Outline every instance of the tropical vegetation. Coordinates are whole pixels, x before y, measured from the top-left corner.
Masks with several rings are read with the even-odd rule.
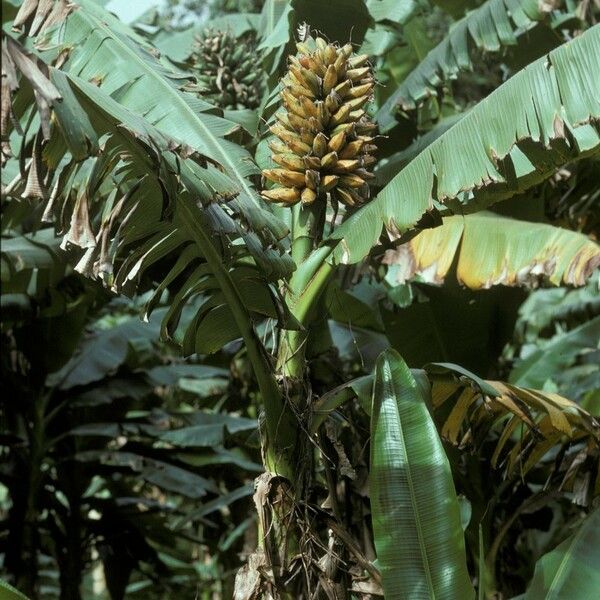
[[[306,0],[142,2],[133,18],[123,3],[89,0],[2,0],[2,171],[0,479],[0,597],[69,600],[141,598],[330,599],[591,599],[600,587],[600,121],[600,7],[595,0]]]

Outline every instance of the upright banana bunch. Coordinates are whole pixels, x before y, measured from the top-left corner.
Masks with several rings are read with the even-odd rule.
[[[267,201],[292,205],[300,201],[305,205],[329,198],[334,202],[341,202],[347,206],[359,205],[369,199],[369,180],[374,177],[368,169],[377,161],[372,154],[376,150],[372,135],[376,127],[365,113],[364,107],[371,97],[374,81],[367,55],[354,55],[351,43],[340,48],[320,38],[309,38],[296,44],[298,52],[296,56],[290,56],[288,72],[282,80],[282,108],[275,113],[276,123],[269,129],[279,139],[269,142],[273,159],[281,168],[263,170],[263,177],[279,185],[261,193]]]
[[[252,109],[259,106],[261,98],[263,73],[259,58],[257,58],[255,40],[250,37],[237,38],[229,31],[208,30],[197,38],[193,49],[192,58],[197,74],[198,81],[205,89],[201,97],[224,109]]]

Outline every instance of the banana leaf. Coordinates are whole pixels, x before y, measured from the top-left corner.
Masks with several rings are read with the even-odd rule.
[[[587,517],[576,533],[571,536],[552,551],[541,558],[537,563],[532,581],[522,600],[560,600],[564,599],[575,600],[589,600],[597,596],[600,589],[600,510],[596,510]]]
[[[415,599],[473,599],[474,594],[466,564],[465,546],[461,522],[460,508],[454,487],[449,463],[417,382],[398,353],[390,349],[380,356],[376,364],[371,424],[371,456],[370,485],[372,518],[375,543],[386,600]]]

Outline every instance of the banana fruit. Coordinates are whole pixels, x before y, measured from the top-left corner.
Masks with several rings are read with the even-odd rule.
[[[347,206],[357,206],[370,199],[369,181],[374,177],[368,169],[375,164],[373,136],[376,126],[365,113],[364,107],[370,101],[375,82],[367,55],[354,55],[352,45],[348,43],[342,47],[326,42],[322,37],[309,37],[296,44],[297,54],[288,58],[288,73],[282,78],[281,108],[276,114],[276,120],[269,130],[277,137],[269,142],[274,161],[280,168],[263,170],[263,177],[277,185],[273,188],[263,190],[262,195],[265,200],[291,206],[298,202],[308,205],[318,200],[340,202]]]
[[[238,39],[229,31],[207,29],[195,39],[192,54],[192,60],[197,79],[202,88],[201,97],[223,109],[253,109],[259,106],[263,90],[263,73],[257,53],[255,37],[248,35]]]

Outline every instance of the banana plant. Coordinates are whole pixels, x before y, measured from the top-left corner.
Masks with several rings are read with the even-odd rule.
[[[10,205],[19,199],[39,199],[43,218],[63,233],[62,247],[79,253],[76,270],[101,279],[116,292],[130,294],[152,290],[143,313],[148,319],[166,293],[169,299],[160,327],[163,338],[180,343],[185,355],[213,353],[241,339],[258,387],[264,474],[256,480],[254,500],[258,516],[259,544],[237,576],[235,597],[309,598],[316,588],[329,597],[385,592],[386,597],[469,597],[476,577],[466,561],[459,507],[440,436],[461,450],[499,433],[494,424],[502,423],[500,448],[513,441],[507,477],[525,463],[523,475],[549,452],[577,448],[587,465],[597,459],[600,433],[596,419],[557,394],[481,379],[448,364],[412,375],[400,357],[386,352],[377,362],[374,379],[355,381],[339,364],[328,319],[333,316],[332,293],[369,273],[381,278],[400,267],[396,288],[427,276],[440,285],[458,254],[457,280],[470,287],[584,284],[600,262],[600,246],[585,235],[532,219],[510,219],[497,213],[471,214],[485,209],[509,207],[518,216],[536,202],[536,190],[564,167],[592,160],[599,153],[600,90],[597,78],[600,29],[578,19],[576,36],[541,54],[450,124],[414,141],[419,147],[407,164],[390,160],[387,183],[379,188],[371,167],[411,145],[396,134],[381,140],[367,108],[375,87],[374,70],[396,46],[407,44],[409,28],[424,17],[416,7],[386,13],[387,0],[338,0],[325,4],[315,0],[267,1],[255,26],[268,84],[258,110],[264,124],[250,144],[243,142],[252,132],[242,111],[224,111],[205,100],[196,77],[176,56],[162,55],[144,35],[127,26],[91,0],[44,2],[24,1],[3,34],[3,84],[12,101],[2,105],[5,148],[20,158],[14,181],[4,193]],[[436,95],[442,74],[450,79],[470,64],[469,45],[494,52],[503,44],[528,44],[527,28],[548,18],[536,3],[489,0],[450,30],[447,38],[408,75],[390,103],[409,97],[404,109],[418,111],[422,98]],[[364,503],[368,462],[364,462],[363,483],[344,450],[340,406],[372,394],[372,402],[360,402],[370,416],[371,505]],[[375,52],[371,34],[379,28],[389,33],[389,49]],[[363,324],[384,330],[374,313],[362,313]],[[397,519],[395,495],[411,510]],[[188,307],[197,306],[190,321],[181,318]],[[390,120],[389,104],[375,107]],[[359,307],[359,303],[340,307],[338,314]],[[479,577],[480,594],[492,592]],[[394,576],[414,569],[414,579]],[[359,523],[360,539],[351,531]]]

